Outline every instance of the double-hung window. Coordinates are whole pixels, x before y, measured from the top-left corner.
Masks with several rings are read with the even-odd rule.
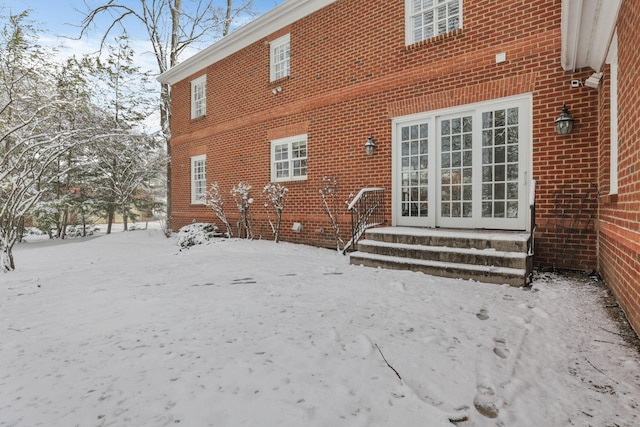
[[[207,115],[206,114],[206,74],[200,77],[191,81],[191,119],[193,119]]]
[[[206,155],[200,155],[198,156],[191,157],[191,204],[205,204],[206,186]]]
[[[275,81],[281,79],[290,75],[290,35],[288,34],[275,40],[270,43],[270,81]]]
[[[409,45],[447,33],[462,27],[462,0],[405,0],[406,16],[406,44]]]
[[[303,180],[307,179],[307,135],[301,135],[275,140],[271,142],[271,179],[273,182],[284,181]]]

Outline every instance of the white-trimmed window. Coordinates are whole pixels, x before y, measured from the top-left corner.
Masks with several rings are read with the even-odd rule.
[[[409,45],[447,33],[462,27],[462,0],[405,0],[406,20],[406,44]]]
[[[271,179],[273,182],[284,181],[303,180],[307,179],[307,135],[305,134],[271,141]]]
[[[270,43],[270,81],[275,81],[290,75],[290,35],[288,34],[275,40]]]
[[[206,155],[200,155],[198,156],[191,157],[191,204],[205,204],[206,184]]]
[[[191,81],[191,118],[194,119],[206,115],[206,74]]]

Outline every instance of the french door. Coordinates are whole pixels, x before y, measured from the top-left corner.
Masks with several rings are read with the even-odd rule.
[[[529,191],[531,138],[530,97],[522,97],[394,119],[393,132],[393,222],[397,225],[430,227],[510,229],[518,230],[527,228],[529,211],[528,206]]]

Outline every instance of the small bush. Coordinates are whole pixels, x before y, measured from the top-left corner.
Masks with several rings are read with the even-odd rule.
[[[82,225],[69,225],[66,229],[65,238],[77,238],[94,235],[95,233],[99,231],[99,228],[93,225],[86,225],[84,234]]]
[[[222,236],[216,225],[209,223],[195,223],[182,227],[177,234],[177,243],[182,248],[188,248],[195,245],[208,244],[213,239]]]

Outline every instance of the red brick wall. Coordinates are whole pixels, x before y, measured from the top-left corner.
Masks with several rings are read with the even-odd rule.
[[[391,187],[391,118],[398,116],[526,93],[532,93],[533,141],[533,173],[538,182],[538,265],[588,269],[596,267],[596,238],[593,221],[569,226],[557,211],[576,199],[591,203],[592,191],[597,180],[597,92],[569,86],[572,78],[586,78],[589,72],[566,73],[560,67],[560,0],[464,0],[462,29],[413,46],[405,47],[404,2],[383,0],[339,0],[333,4],[207,68],[207,117],[191,121],[189,111],[190,81],[202,73],[198,73],[173,86],[173,223],[177,226],[196,220],[215,220],[209,208],[189,205],[189,156],[207,153],[208,182],[218,181],[225,195],[241,179],[254,186],[256,228],[270,237],[264,218],[260,192],[270,178],[270,138],[293,135],[303,128],[309,136],[309,180],[285,183],[291,192],[284,213],[284,239],[332,247],[330,225],[322,209],[318,190],[323,176],[337,177],[341,201],[362,188],[373,186]],[[287,31],[291,33],[291,76],[274,83],[269,83],[269,41]],[[573,134],[561,137],[555,133],[553,123],[565,102],[577,121]],[[366,157],[363,146],[368,134],[374,134],[378,147],[374,156]],[[348,240],[349,218],[343,208],[341,218],[344,241]],[[237,221],[237,212],[229,194],[227,215]],[[303,223],[304,231],[296,235],[289,230],[293,221]],[[506,51],[507,61],[496,65],[495,54]],[[283,91],[275,96],[271,89],[279,85]],[[391,193],[386,196],[390,213]],[[286,135],[287,128],[297,132]]]
[[[601,164],[599,181],[603,192],[600,199],[599,222],[599,270],[606,282],[615,294],[636,332],[640,334],[640,117],[638,113],[640,106],[640,25],[640,3],[628,0],[623,2],[618,21],[618,141],[619,150],[618,161],[619,188],[617,196],[609,196],[609,149],[610,145],[609,130],[609,84],[606,73],[600,91],[600,160]]]

